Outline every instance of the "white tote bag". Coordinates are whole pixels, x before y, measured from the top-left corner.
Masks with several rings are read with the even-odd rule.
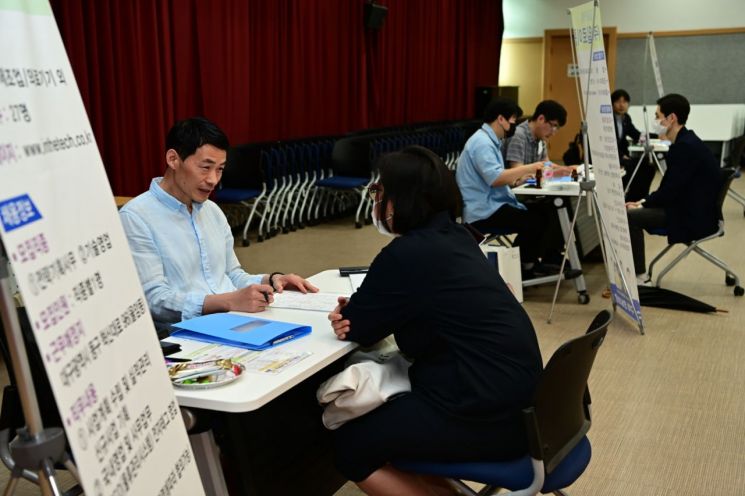
[[[390,352],[373,351],[367,352],[358,351],[351,356],[345,369],[321,384],[317,392],[317,398],[320,404],[325,406],[322,420],[325,427],[331,430],[337,429],[346,422],[373,410],[394,396],[411,390],[408,374],[410,363],[398,351]]]

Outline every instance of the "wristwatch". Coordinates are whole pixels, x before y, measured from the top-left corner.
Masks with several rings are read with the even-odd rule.
[[[277,275],[285,275],[284,273],[280,272],[275,272],[271,273],[268,279],[268,281],[270,285],[274,291],[277,291],[277,289],[274,284],[274,277]]]

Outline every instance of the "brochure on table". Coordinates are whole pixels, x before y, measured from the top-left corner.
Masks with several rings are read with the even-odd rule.
[[[629,231],[614,124],[602,30],[600,10],[593,1],[570,9],[578,67],[582,101],[586,103],[586,118],[588,126],[588,141],[592,156],[598,204],[607,228],[607,235],[603,240],[607,248],[606,253],[616,252],[618,263],[628,285],[629,295],[625,290],[619,273],[612,263],[609,275],[613,300],[629,317],[638,322],[641,314],[630,240]]]
[[[13,268],[47,373],[86,495],[204,495],[202,486],[135,267],[121,226],[103,164],[50,6],[46,0],[0,0],[0,71],[0,234]]]

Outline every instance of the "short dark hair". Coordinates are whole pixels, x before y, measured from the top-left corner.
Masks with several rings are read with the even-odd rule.
[[[498,97],[489,103],[484,110],[483,117],[483,122],[489,124],[495,121],[500,116],[506,119],[509,119],[514,116],[519,117],[522,115],[523,111],[513,100],[503,97]]]
[[[169,131],[166,138],[166,151],[170,149],[175,149],[182,161],[191,155],[200,147],[207,144],[211,145],[221,150],[227,151],[229,147],[229,142],[227,137],[223,131],[213,122],[203,117],[192,117],[176,122]]]
[[[392,228],[395,233],[404,234],[414,229],[425,226],[437,213],[447,211],[453,220],[460,215],[462,199],[453,174],[444,164],[439,156],[427,148],[420,146],[410,146],[400,151],[383,155],[378,162],[381,183],[383,187],[382,205],[386,205],[391,201],[394,213],[392,220]]]
[[[544,100],[538,104],[530,120],[532,121],[536,120],[538,116],[543,115],[545,120],[548,121],[556,120],[560,126],[564,126],[566,124],[567,112],[565,108],[558,102],[553,100]]]
[[[611,100],[613,104],[621,98],[624,98],[627,102],[631,101],[629,93],[626,90],[622,89],[616,89],[611,95]]]
[[[661,113],[666,117],[675,112],[679,124],[684,125],[686,124],[688,116],[690,112],[690,105],[687,99],[683,96],[679,94],[668,94],[658,99],[656,103],[660,108]]]

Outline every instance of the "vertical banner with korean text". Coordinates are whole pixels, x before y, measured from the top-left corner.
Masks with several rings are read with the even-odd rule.
[[[614,124],[600,14],[600,10],[593,1],[571,9],[572,27],[583,102],[587,102],[585,109],[588,128],[588,140],[596,184],[598,207],[604,220],[607,231],[604,241],[609,259],[609,272],[612,295],[617,306],[637,322],[641,319],[641,313],[630,241],[628,224]],[[613,253],[617,255],[617,262],[629,287],[629,295],[625,291],[621,277],[613,261]]]
[[[658,97],[664,97],[664,92],[660,69],[655,44],[654,37],[651,31],[648,36],[649,47],[650,51],[650,58],[652,66],[656,84],[658,92]]]
[[[15,275],[46,369],[85,493],[92,496],[115,495],[204,495],[198,471],[129,249],[121,226],[103,164],[48,0],[0,0],[0,121],[0,235]]]

